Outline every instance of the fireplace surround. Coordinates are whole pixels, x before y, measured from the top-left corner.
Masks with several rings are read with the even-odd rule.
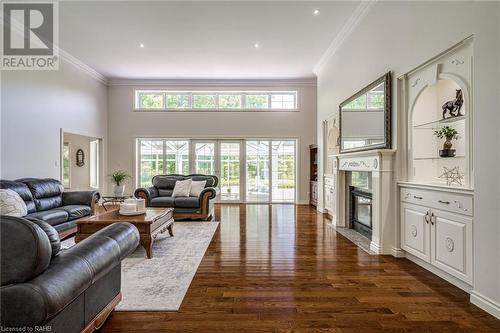
[[[397,193],[393,175],[393,157],[396,151],[391,149],[379,149],[375,150],[347,153],[337,155],[336,172],[336,176],[338,180],[336,191],[337,209],[335,213],[334,225],[340,227],[350,227],[350,213],[349,199],[350,173],[353,171],[360,171],[369,172],[371,176],[371,219],[372,229],[370,246],[370,250],[377,254],[391,254],[395,256],[400,257],[404,255],[403,251],[395,244],[399,244],[397,225],[395,224]]]

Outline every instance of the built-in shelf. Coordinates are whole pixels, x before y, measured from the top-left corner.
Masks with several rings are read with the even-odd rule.
[[[413,126],[414,129],[432,129],[436,128],[436,125],[443,124],[448,124],[457,122],[461,121],[465,121],[465,114],[461,116],[454,117],[443,119],[437,120]]]

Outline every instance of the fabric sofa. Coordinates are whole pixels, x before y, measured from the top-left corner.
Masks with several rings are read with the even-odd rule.
[[[0,323],[3,331],[42,331],[56,333],[69,333],[90,332],[100,327],[121,299],[121,261],[137,248],[139,241],[139,234],[136,227],[128,223],[116,223],[105,228],[67,250],[60,250],[60,241],[57,231],[50,225],[33,217],[31,221],[24,218],[2,215],[0,219],[1,237],[0,253],[1,269],[0,306],[1,310]]]
[[[174,208],[174,219],[191,219],[208,220],[213,214],[215,198],[218,194],[218,177],[211,175],[203,175],[197,174],[187,175],[171,174],[169,175],[158,175],[152,178],[152,187],[144,188],[140,188],[135,191],[136,198],[144,198],[146,202],[146,206],[155,207],[169,207]],[[198,197],[172,197],[173,190],[176,182],[187,179],[191,179],[194,181],[202,181],[206,180],[206,184],[204,189]]]
[[[0,180],[0,188],[5,189],[10,189],[18,193],[26,204],[28,213],[27,218],[35,218],[43,221],[54,227],[57,231],[61,239],[76,232],[76,220],[94,214],[100,196],[97,191],[86,191],[64,192],[64,187],[59,181],[52,179],[23,178],[15,181],[4,180]]]

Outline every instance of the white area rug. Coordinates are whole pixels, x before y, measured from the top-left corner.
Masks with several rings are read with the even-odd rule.
[[[122,262],[122,291],[123,299],[116,308],[117,311],[178,311],[185,295],[210,242],[218,226],[219,222],[174,222],[174,237],[170,237],[167,231],[157,237],[153,245],[153,259],[147,259],[144,248],[139,246],[136,251]],[[69,247],[75,243],[73,238],[62,242],[64,247]]]

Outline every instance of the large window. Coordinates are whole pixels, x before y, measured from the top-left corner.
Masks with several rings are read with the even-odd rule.
[[[150,186],[152,178],[156,175],[163,174],[189,174],[189,141],[182,140],[138,139],[139,168],[138,181],[140,186]]]
[[[196,110],[239,110],[243,111],[254,110],[297,110],[297,91],[174,91],[152,90],[136,90],[135,95],[135,109],[141,111]]]
[[[296,163],[297,153],[295,140],[243,139],[177,139],[138,139],[138,187],[150,186],[152,177],[159,174],[207,174],[216,175],[219,179],[220,201],[245,202],[296,202]]]

